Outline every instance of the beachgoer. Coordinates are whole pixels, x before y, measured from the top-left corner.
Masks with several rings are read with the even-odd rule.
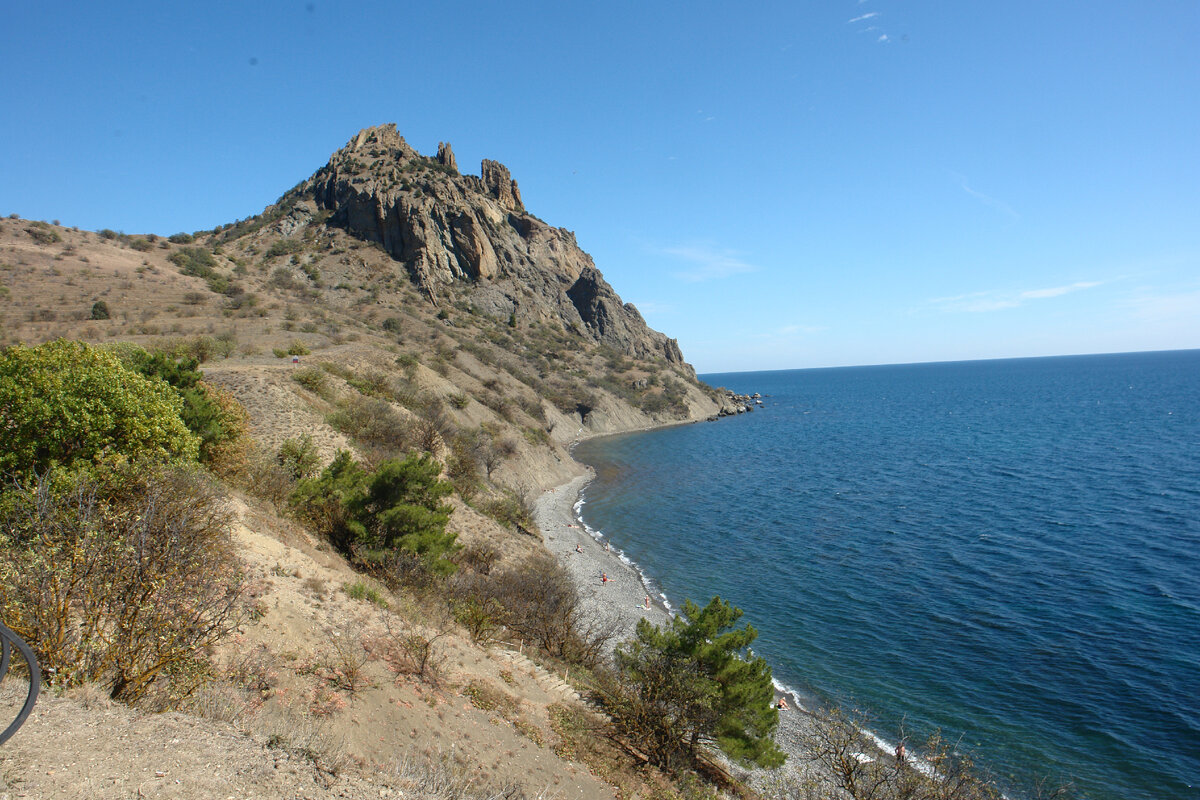
[[[896,748],[895,755],[897,764],[902,766],[905,762],[906,756],[906,749],[904,743],[900,742]]]
[[[786,700],[786,697],[782,696],[778,699],[777,708],[780,710],[790,710]]]
[[[650,607],[650,596],[646,594],[643,607],[648,610]]]
[[[602,583],[607,583],[609,579],[608,578],[606,572],[602,572]]]
[[[575,549],[577,553],[581,553],[583,552],[580,544],[578,542]]]

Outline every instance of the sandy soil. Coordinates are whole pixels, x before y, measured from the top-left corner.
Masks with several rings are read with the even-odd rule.
[[[614,790],[582,764],[558,757],[549,712],[554,705],[578,703],[576,692],[530,659],[497,646],[486,650],[470,643],[440,611],[382,591],[390,608],[350,596],[344,587],[363,580],[343,560],[302,528],[260,509],[237,503],[240,522],[233,533],[253,586],[259,616],[218,654],[229,681],[205,688],[192,713],[149,714],[108,702],[96,687],[64,696],[45,690],[27,724],[0,750],[0,798],[351,798],[464,796],[427,790],[432,773],[477,787],[520,786],[527,797],[549,796],[611,800]],[[434,640],[430,674],[419,674],[405,644],[412,638]],[[10,679],[0,690],[0,710],[10,708],[18,688]]]

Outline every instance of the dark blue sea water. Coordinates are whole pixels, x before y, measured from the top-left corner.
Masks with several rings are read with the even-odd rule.
[[[575,455],[599,473],[584,495],[583,518],[644,568],[674,606],[719,594],[742,608],[760,634],[755,649],[773,664],[778,681],[821,697],[852,703],[875,714],[877,731],[887,739],[902,718],[910,734],[939,727],[1017,789],[1038,775],[1071,778],[1082,796],[1096,800],[1200,799],[1200,351],[1171,352],[705,375],[710,384],[767,395],[762,410],[727,420],[583,442]]]

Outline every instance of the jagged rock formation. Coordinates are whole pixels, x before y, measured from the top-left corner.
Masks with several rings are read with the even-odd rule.
[[[575,241],[574,233],[548,225],[525,210],[516,181],[502,163],[484,159],[479,177],[459,174],[450,144],[440,143],[436,159],[422,156],[390,124],[362,130],[318,172],[282,199],[294,207],[283,219],[293,225],[320,211],[329,214],[328,224],[341,227],[357,237],[377,243],[402,264],[425,295],[434,300],[447,286],[470,291],[472,303],[485,313],[507,319],[511,315],[541,321],[554,320],[594,341],[638,358],[659,358],[690,373],[676,341],[650,329],[632,304],[623,303]]]
[[[458,171],[457,163],[449,143],[439,142],[437,157],[438,162],[444,166],[451,168],[456,172]]]

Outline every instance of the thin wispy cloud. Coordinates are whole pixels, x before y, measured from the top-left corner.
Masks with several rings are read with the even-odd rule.
[[[1015,220],[1020,219],[1020,214],[1006,203],[982,192],[976,190],[969,185],[966,176],[954,172],[954,179],[959,183],[962,190],[967,194],[985,205],[990,207]]]
[[[704,244],[696,244],[662,248],[657,252],[683,262],[689,265],[686,269],[673,273],[675,277],[688,282],[703,282],[756,271],[757,267],[741,259],[735,251]]]
[[[1018,291],[1014,292],[994,291],[977,292],[947,297],[931,298],[928,302],[942,311],[964,313],[985,313],[1020,307],[1028,302],[1060,297],[1071,293],[1096,287],[1102,285],[1102,281],[1083,281],[1061,286]]]
[[[1132,311],[1134,318],[1144,322],[1181,324],[1194,331],[1200,330],[1200,288],[1193,286],[1183,286],[1170,288],[1164,287],[1142,287],[1125,303]]]
[[[1068,285],[1044,289],[1030,290],[1021,293],[1020,297],[1023,299],[1040,299],[1056,297],[1080,290],[1094,287],[1100,285],[1100,282],[1078,282]]]
[[[871,23],[865,26],[859,26],[856,31],[858,34],[871,34],[877,31],[881,31],[880,27],[874,23],[880,21],[882,17],[882,12],[876,11],[872,11],[864,13],[860,13],[847,20],[847,25],[856,25],[860,23]],[[892,41],[891,37],[884,31],[876,37],[875,41],[880,44],[887,44]],[[866,0],[858,0],[857,5],[861,6]]]

